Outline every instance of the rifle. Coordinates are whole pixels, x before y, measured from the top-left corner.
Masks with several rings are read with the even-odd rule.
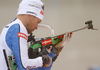
[[[32,35],[32,32],[29,37],[28,35],[28,42],[30,42],[29,50],[28,55],[29,53],[29,58],[35,58],[39,56],[46,55],[50,53],[56,53],[57,52],[57,48],[56,50],[55,45],[62,41],[65,34],[66,33],[61,34],[56,36],[43,38],[37,39],[33,38],[36,36]],[[65,32],[70,34],[70,37],[74,31],[75,32],[86,29],[99,30],[94,28],[93,29],[92,20],[85,22],[86,25],[88,25],[82,28],[78,29],[68,32]]]

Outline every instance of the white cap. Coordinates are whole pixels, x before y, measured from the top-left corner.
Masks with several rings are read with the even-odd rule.
[[[44,5],[42,1],[40,0],[22,0],[22,1],[19,5],[19,7],[17,15],[22,14],[29,14],[34,16],[42,20],[43,20],[44,14]]]

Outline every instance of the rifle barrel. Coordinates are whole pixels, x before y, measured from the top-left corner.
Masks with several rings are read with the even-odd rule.
[[[75,32],[88,28],[88,26],[75,30],[69,32],[69,33],[73,32],[71,33]]]

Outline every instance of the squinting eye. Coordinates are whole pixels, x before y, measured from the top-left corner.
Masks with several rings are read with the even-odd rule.
[[[44,4],[42,7],[43,11],[44,9]]]

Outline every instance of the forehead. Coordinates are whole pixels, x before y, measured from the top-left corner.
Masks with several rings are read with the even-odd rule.
[[[41,19],[37,18],[39,19],[38,22],[39,23],[41,23],[42,20]]]
[[[38,22],[39,24],[42,20],[34,16],[35,20],[39,21]]]

